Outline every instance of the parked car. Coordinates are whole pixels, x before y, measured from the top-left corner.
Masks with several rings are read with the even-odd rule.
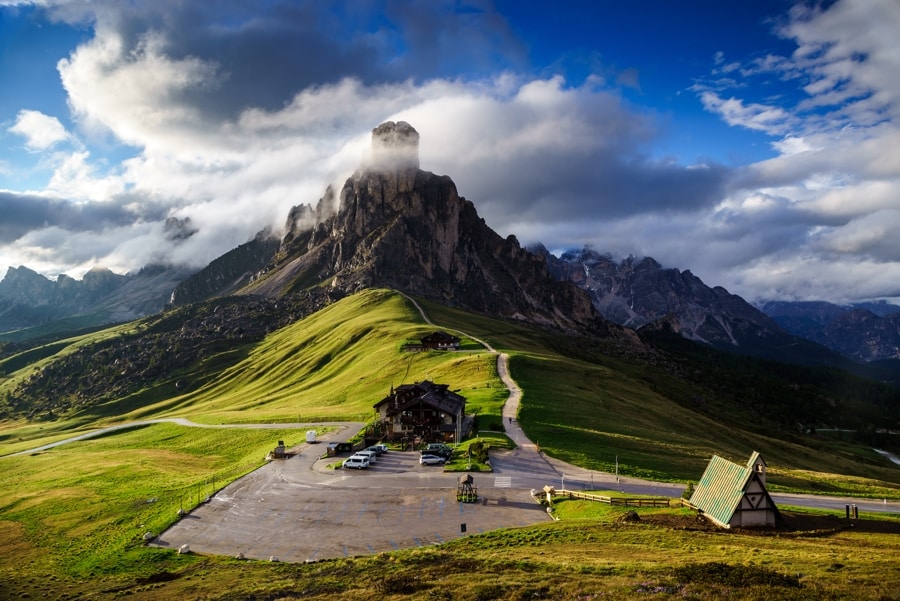
[[[419,461],[420,465],[443,465],[446,460],[445,458],[437,455],[428,454],[424,454],[420,456]]]
[[[347,468],[364,469],[368,468],[370,464],[369,457],[364,455],[356,454],[343,461],[342,466],[343,468],[347,469]]]
[[[370,464],[376,463],[377,459],[377,455],[375,451],[370,450],[366,449],[367,450],[361,450],[356,452],[357,455],[363,455],[369,457]]]
[[[376,456],[380,456],[386,452],[386,445],[374,445],[369,447],[364,450],[375,452]]]
[[[386,453],[389,450],[387,445],[385,444],[375,444],[374,447],[381,450],[380,454]]]
[[[453,452],[452,448],[442,443],[430,443],[422,450],[422,454],[436,455],[448,460],[452,456]]]

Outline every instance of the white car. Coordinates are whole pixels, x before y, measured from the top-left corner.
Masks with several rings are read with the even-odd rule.
[[[370,463],[369,458],[366,456],[357,454],[352,456],[347,459],[342,463],[342,467],[346,469],[350,468],[361,469],[365,469],[369,467]]]
[[[377,455],[375,451],[370,450],[366,449],[367,450],[361,450],[356,452],[355,455],[368,456],[370,464],[376,463],[377,459]]]
[[[446,460],[442,457],[436,455],[424,454],[420,456],[419,461],[420,465],[443,465]]]

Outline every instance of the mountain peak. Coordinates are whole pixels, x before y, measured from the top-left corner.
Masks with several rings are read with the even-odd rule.
[[[395,122],[388,121],[381,124],[372,130],[371,151],[371,168],[381,171],[402,171],[411,170],[415,172],[419,167],[419,133],[408,123],[404,121]]]
[[[348,293],[365,288],[388,287],[427,299],[497,317],[520,320],[570,330],[609,328],[592,306],[588,294],[570,283],[555,281],[548,272],[544,258],[523,249],[513,235],[503,239],[479,217],[472,202],[459,195],[451,178],[419,169],[419,134],[408,122],[385,122],[372,130],[372,156],[343,184],[335,213],[294,207],[289,214],[285,237],[258,279],[248,285],[243,292],[276,297],[323,285]],[[332,205],[333,189],[319,201],[319,206]]]

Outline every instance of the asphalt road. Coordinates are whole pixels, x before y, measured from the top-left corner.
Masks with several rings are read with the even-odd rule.
[[[463,536],[504,528],[530,525],[550,519],[542,507],[534,501],[515,469],[491,474],[472,474],[479,497],[477,503],[460,503],[455,499],[459,474],[445,473],[441,466],[419,466],[417,452],[389,451],[367,470],[334,470],[329,467],[337,458],[319,459],[325,444],[301,445],[301,453],[287,460],[275,460],[221,490],[206,503],[192,511],[154,541],[153,545],[177,549],[186,544],[194,552],[298,562],[366,554],[437,544]],[[341,439],[340,432],[320,440]]]

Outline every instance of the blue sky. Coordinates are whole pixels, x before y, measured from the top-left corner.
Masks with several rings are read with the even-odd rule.
[[[335,3],[289,1],[241,2],[0,0],[0,273],[21,264],[52,277],[63,272],[77,278],[96,265],[127,273],[151,262],[201,266],[267,227],[282,228],[291,206],[316,202],[330,182],[339,186],[366,156],[371,128],[386,120],[407,120],[419,131],[421,168],[450,176],[495,231],[559,251],[588,244],[616,256],[649,256],[748,298],[851,300],[900,297],[900,105],[900,4],[894,0],[794,2],[788,0],[579,2],[361,0]]]

